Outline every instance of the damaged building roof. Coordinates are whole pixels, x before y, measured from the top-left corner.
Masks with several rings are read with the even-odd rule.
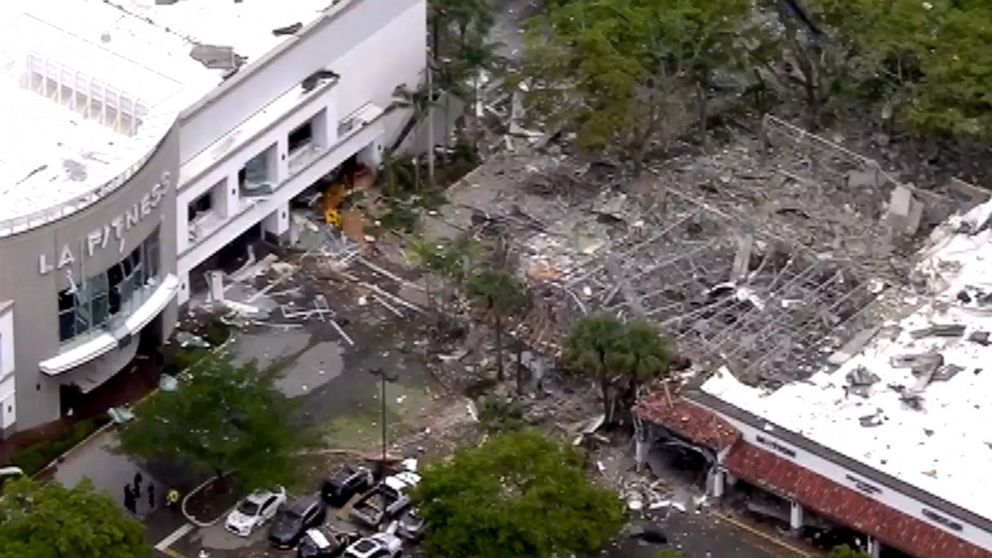
[[[879,316],[879,322],[851,337],[853,344],[832,355],[824,355],[824,366],[809,378],[771,390],[745,385],[725,368],[702,384],[703,391],[768,421],[783,425],[816,443],[922,489],[983,518],[992,519],[992,486],[975,482],[975,466],[992,460],[992,435],[985,427],[992,403],[992,349],[988,348],[992,319],[992,230],[989,226],[992,215],[992,202],[987,202],[936,227],[910,276],[914,292],[903,293],[887,292],[881,297],[892,299],[892,316]]]
[[[256,60],[288,37],[284,31],[312,21],[335,2],[331,0],[297,0],[291,3],[176,0],[75,0],[71,2],[35,2],[28,0],[11,0],[0,4],[0,96],[2,107],[0,123],[17,134],[8,134],[0,152],[0,173],[5,178],[0,189],[0,236],[25,230],[82,209],[103,196],[136,171],[172,125],[179,113],[215,88],[241,64]]]

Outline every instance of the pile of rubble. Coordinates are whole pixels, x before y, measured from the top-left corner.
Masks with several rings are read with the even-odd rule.
[[[922,189],[891,177],[873,161],[769,116],[754,136],[737,138],[731,146],[709,154],[687,152],[654,165],[646,176],[630,181],[615,169],[581,162],[560,152],[553,143],[542,150],[523,148],[497,155],[449,191],[451,205],[427,223],[428,234],[441,236],[493,226],[513,239],[522,273],[535,289],[531,314],[520,322],[513,334],[550,355],[557,353],[568,326],[580,315],[600,310],[655,322],[676,342],[681,352],[700,365],[727,364],[745,382],[777,385],[814,373],[824,356],[838,350],[879,313],[877,298],[889,287],[906,285],[921,232],[962,207],[961,197],[948,189]],[[980,199],[968,187],[971,204]]]

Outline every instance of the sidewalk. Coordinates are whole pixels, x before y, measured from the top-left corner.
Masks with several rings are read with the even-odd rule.
[[[131,459],[114,451],[118,444],[117,433],[112,427],[95,436],[86,442],[70,451],[56,467],[53,479],[67,486],[73,486],[86,477],[90,478],[96,488],[107,492],[119,505],[123,506],[125,484],[132,483],[136,472],[140,471],[143,477],[140,497],[136,500],[138,516],[146,526],[146,540],[153,546],[186,523],[180,512],[169,510],[165,505],[166,494],[170,486],[176,486],[183,494],[195,485],[195,479],[168,469],[156,467],[150,470]],[[156,506],[152,508],[148,500],[148,486],[155,485]]]

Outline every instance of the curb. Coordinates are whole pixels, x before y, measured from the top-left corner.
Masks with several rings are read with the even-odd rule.
[[[200,528],[206,528],[215,525],[231,511],[238,504],[223,512],[217,517],[207,522],[201,521],[193,517],[186,509],[188,500],[204,488],[218,479],[214,477],[205,481],[190,491],[184,496],[180,505],[180,510],[187,521]],[[222,476],[228,476],[233,472],[229,471]]]

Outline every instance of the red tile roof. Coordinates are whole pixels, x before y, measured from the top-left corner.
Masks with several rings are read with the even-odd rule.
[[[640,419],[659,424],[692,441],[720,451],[733,445],[740,437],[739,431],[715,413],[697,404],[673,394],[671,398],[671,406],[663,390],[649,394],[640,400],[635,408],[635,413]]]
[[[885,544],[920,558],[992,558],[992,552],[970,544],[934,526],[889,507],[854,490],[838,484],[790,461],[758,447],[742,442],[733,447],[727,458],[726,465],[731,473],[751,483],[797,501],[819,514],[873,536]]]

